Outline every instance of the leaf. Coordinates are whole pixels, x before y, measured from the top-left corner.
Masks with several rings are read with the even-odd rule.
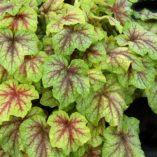
[[[34,34],[27,32],[20,31],[14,32],[11,31],[7,29],[3,30],[0,30],[0,64],[4,66],[4,68],[10,73],[8,74],[12,74],[15,72],[22,62],[25,55],[30,55],[34,54],[38,51],[37,44],[38,40],[36,36]]]
[[[54,17],[50,19],[50,23],[47,26],[47,34],[58,32],[62,30],[65,24],[66,26],[70,25],[81,24],[85,24],[85,19],[84,14],[82,10],[76,7],[70,7],[64,12],[66,13],[56,16],[54,16]]]
[[[109,6],[108,9],[113,13],[116,20],[117,20],[122,24],[123,24],[127,21],[129,17],[130,7],[130,3],[126,0],[115,0],[115,4],[114,2],[113,6]]]
[[[49,58],[45,64],[44,68],[43,83],[44,87],[49,87],[53,86],[53,95],[60,103],[60,108],[64,108],[68,106],[69,104],[74,102],[78,96],[78,95],[82,95],[82,96],[86,95],[89,91],[89,86],[88,71],[88,67],[84,61],[78,59],[72,60],[72,61],[69,66],[68,63],[68,62],[65,57],[59,56],[54,55],[50,57]]]
[[[24,61],[19,68],[17,72],[16,70],[15,77],[15,78],[21,82],[39,82],[42,77],[43,69],[42,71],[42,66],[45,60],[46,56],[47,55],[43,52],[41,52],[35,55],[29,56],[25,56]]]
[[[111,126],[115,126],[119,125],[123,115],[123,112],[127,107],[125,103],[125,101],[122,94],[121,93],[121,89],[120,85],[115,82],[116,81],[110,78],[112,77],[108,77],[107,80],[107,81],[103,88],[98,91],[95,92],[91,91],[89,95],[85,98],[87,99],[79,99],[77,102],[77,110],[83,114],[86,115],[87,119],[94,125],[98,125],[99,120],[104,117],[105,117],[105,119]]]
[[[0,123],[4,121],[9,120],[9,117],[12,115],[19,117],[24,117],[30,109],[31,107],[31,100],[37,99],[38,98],[38,94],[34,87],[31,85],[22,84],[18,84],[15,80],[8,80],[10,81],[3,82],[0,86],[0,117],[1,115]]]
[[[148,101],[148,103],[150,107],[154,113],[157,113],[157,105],[156,98],[157,90],[157,86],[156,79],[151,85],[150,87],[145,89],[145,91]]]
[[[85,51],[93,42],[95,42],[94,36],[96,35],[94,31],[94,29],[92,25],[88,24],[84,25],[76,25],[72,27],[67,27],[57,33],[52,37],[52,41],[53,47],[55,51],[55,53],[60,54],[67,55],[71,55],[74,50],[77,49],[81,51]]]
[[[76,112],[71,115],[69,119],[69,117],[67,113],[63,111],[55,111],[57,112],[53,112],[53,113],[48,119],[48,123],[51,127],[49,137],[50,135],[50,139],[52,147],[62,148],[65,153],[68,154],[71,152],[75,151],[81,146],[87,142],[90,138],[90,131],[86,126],[87,121],[86,121],[85,117],[81,115],[82,114]]]
[[[101,150],[102,149],[98,148],[89,147],[83,156],[84,157],[101,157],[102,155]]]
[[[23,7],[23,9],[22,7],[16,15],[14,15],[6,14],[2,20],[1,19],[1,23],[0,28],[9,28],[14,31],[21,30],[26,30],[30,31],[35,32],[37,28],[37,15],[36,13],[32,8],[28,7]]]
[[[145,89],[149,87],[153,82],[155,78],[155,70],[153,66],[152,62],[148,57],[146,60],[146,58],[142,60],[142,64],[143,64],[141,68],[142,69],[136,69],[136,67],[132,68],[134,67],[131,65],[130,66],[127,72],[128,73],[123,74],[118,77],[119,78],[119,82],[125,87],[128,85],[132,85],[137,88],[141,89]]]
[[[105,83],[106,83],[106,79],[101,70],[97,69],[90,69],[88,73],[89,77],[89,81],[92,89],[95,91],[101,88],[101,86],[102,88]]]
[[[49,133],[49,127],[46,123],[45,118],[42,116],[36,116],[33,118],[31,118],[24,121],[20,127],[21,143],[24,149],[28,155],[28,156],[35,157],[50,157],[52,156],[52,152],[51,145],[50,145],[48,133]]]
[[[101,62],[105,62],[106,58],[106,52],[105,48],[103,44],[103,42],[99,42],[95,44],[90,46],[82,55],[83,55],[83,59],[88,62],[88,63],[90,66],[101,63]]]
[[[137,62],[137,61],[136,57],[132,54],[131,53],[128,49],[127,47],[116,47],[118,48],[109,49],[105,50],[107,51],[107,57],[106,62],[102,62],[102,64],[103,68],[117,74],[120,74],[128,71],[129,68],[131,63]],[[138,64],[140,63],[135,63]]]
[[[0,143],[5,151],[13,157],[23,157],[22,152],[20,150],[20,135],[19,130],[20,126],[23,122],[25,120],[34,116],[39,115],[44,115],[44,113],[40,108],[36,107],[35,107],[31,109],[31,110],[28,114],[24,119],[15,117],[12,117],[9,121],[3,122],[0,126],[0,135],[3,135],[1,136],[0,137]]]
[[[138,157],[136,156],[144,157],[144,154],[141,148],[141,146],[140,141],[138,136],[139,132],[139,122],[138,120],[134,118],[130,118],[124,117],[124,119],[121,126],[121,129],[118,130],[114,127],[108,127],[104,132],[104,137],[105,139],[102,153],[102,157],[123,157]]]
[[[117,37],[117,41],[120,46],[124,46],[128,45],[131,51],[132,51],[142,56],[143,56],[148,53],[148,54],[152,60],[157,59],[157,40],[156,35],[143,29],[144,28],[134,22],[127,22],[123,30],[124,35],[120,35]]]
[[[50,106],[48,107],[54,108],[55,106],[59,106],[59,105],[58,101],[54,98],[52,94],[52,90],[46,90],[42,92],[42,96],[40,100],[40,103],[45,106]]]
[[[8,76],[7,70],[2,66],[0,64],[0,83],[1,83],[6,80],[7,80]]]
[[[9,157],[9,155],[8,154],[4,152],[4,151],[0,146],[0,157]]]

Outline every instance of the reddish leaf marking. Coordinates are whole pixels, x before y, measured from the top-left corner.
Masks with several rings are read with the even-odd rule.
[[[13,8],[13,5],[8,5],[4,6],[0,6],[0,13],[3,12],[4,12],[9,9]]]
[[[8,90],[1,90],[0,92],[0,96],[4,97],[7,100],[2,104],[3,106],[0,112],[1,115],[5,110],[8,110],[9,113],[11,106],[13,102],[15,102],[15,106],[18,106],[19,110],[22,111],[23,111],[23,105],[25,105],[25,103],[23,99],[26,98],[31,97],[31,93],[30,95],[29,90],[23,89],[21,88],[17,89],[17,87],[15,83],[14,83],[10,85],[7,85]]]
[[[65,133],[68,134],[68,143],[70,146],[71,148],[71,146],[74,142],[75,137],[74,136],[75,133],[83,135],[84,134],[82,130],[81,132],[81,128],[77,128],[77,124],[78,124],[82,121],[80,120],[75,119],[77,118],[70,120],[69,120],[63,117],[59,116],[58,116],[54,122],[57,123],[60,128],[58,130],[58,134],[57,141],[61,139],[59,138],[63,138],[61,137],[64,136]]]
[[[29,15],[25,13],[20,13],[22,14],[18,14],[14,16],[10,15],[5,17],[6,19],[11,18],[12,18],[12,23],[10,24],[10,28],[13,30],[17,30],[19,26],[19,22],[22,22],[26,29],[28,29],[28,26],[29,22],[28,24]]]
[[[77,14],[76,13],[73,13],[69,14],[63,17],[63,19],[67,21],[71,21],[75,20],[79,21],[79,18],[77,18]]]
[[[101,157],[101,151],[98,149],[94,148],[90,147],[92,148],[89,148],[85,155],[82,157]]]
[[[26,67],[28,63],[30,66],[30,67],[34,73],[36,73],[38,72],[35,70],[39,69],[38,64],[39,62],[39,64],[44,62],[43,61],[41,57],[39,56],[25,56],[24,62],[20,67],[20,73],[26,77],[27,77],[27,71]]]
[[[35,141],[39,142],[35,145],[36,147],[36,153],[39,154],[40,157],[47,157],[48,155],[48,149],[49,149],[47,145],[48,145],[49,139],[49,134],[48,136],[49,131],[49,127],[43,127],[45,126],[41,123],[43,122],[35,122],[34,120],[34,124],[27,128],[31,131],[29,139],[30,143],[29,141],[28,146],[34,145],[33,141],[34,142]]]
[[[110,10],[114,12],[113,13],[115,17],[120,23],[124,24],[125,20],[128,16],[127,12],[125,8],[127,7],[127,1],[125,0],[120,0],[116,2],[113,6],[114,7],[109,7]]]

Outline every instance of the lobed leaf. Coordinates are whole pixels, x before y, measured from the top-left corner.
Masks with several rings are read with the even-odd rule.
[[[0,30],[0,48],[1,46],[0,53],[0,64],[4,66],[4,68],[10,73],[8,74],[13,74],[17,69],[19,67],[23,60],[25,55],[32,55],[38,52],[37,44],[38,40],[36,36],[34,34],[27,32],[22,31],[12,32],[12,31],[8,29],[3,29],[5,30]]]
[[[31,85],[23,84],[19,84],[14,80],[8,80],[10,81],[3,82],[0,86],[0,117],[1,115],[0,123],[2,123],[2,122],[10,119],[8,118],[12,115],[19,117],[24,117],[28,112],[31,108],[31,100],[37,99],[38,98],[38,94],[34,87]]]
[[[76,112],[71,115],[69,119],[69,117],[67,113],[63,111],[55,111],[57,112],[53,112],[53,114],[49,117],[48,122],[48,123],[51,127],[49,137],[50,135],[50,139],[52,147],[62,148],[66,154],[70,154],[68,153],[75,151],[81,146],[87,142],[90,138],[90,131],[86,126],[87,121],[86,121],[85,117],[81,115],[82,114]]]
[[[74,102],[78,96],[78,95],[82,95],[82,96],[86,95],[89,91],[89,80],[87,76],[88,76],[88,67],[84,61],[82,60],[76,59],[71,61],[70,65],[68,65],[68,61],[64,57],[60,56],[52,55],[54,56],[49,57],[44,67],[43,83],[45,87],[49,87],[53,86],[53,94],[56,99],[60,102],[60,108],[64,108],[68,106],[69,104]]]

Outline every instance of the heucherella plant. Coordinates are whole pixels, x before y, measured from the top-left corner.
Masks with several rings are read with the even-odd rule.
[[[0,110],[0,157],[145,157],[144,153],[141,147],[139,136],[140,131],[139,126],[139,120],[133,117],[127,117],[124,113],[137,96],[136,91],[140,91],[138,96],[147,96],[150,108],[157,114],[157,105],[156,101],[157,89],[157,76],[156,72],[157,50],[157,23],[151,21],[157,19],[157,14],[146,9],[136,12],[132,7],[138,0],[20,0],[0,0]]]

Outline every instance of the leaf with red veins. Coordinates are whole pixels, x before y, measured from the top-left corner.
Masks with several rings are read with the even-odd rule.
[[[43,81],[44,88],[45,87],[49,87],[53,86],[53,96],[60,102],[60,106],[58,106],[62,109],[67,107],[76,100],[77,97],[81,95],[83,96],[87,95],[88,92],[89,94],[89,88],[90,88],[89,84],[88,71],[88,67],[86,63],[82,60],[78,59],[71,60],[73,61],[69,64],[65,57],[57,55],[52,55],[54,56],[49,57],[47,61],[44,66]]]
[[[102,63],[100,62],[105,62],[106,58],[106,52],[105,48],[103,44],[103,42],[98,42],[100,43],[97,43],[93,45],[92,45],[84,52],[82,58],[83,56],[83,59],[87,61],[89,65],[92,65],[90,66],[97,64]]]
[[[98,147],[97,148],[89,147],[83,156],[84,157],[102,157],[101,149]]]
[[[0,123],[4,121],[9,120],[9,117],[12,115],[19,117],[24,117],[30,109],[32,104],[31,101],[31,100],[38,99],[38,93],[32,85],[20,84],[19,84],[14,80],[10,80],[5,82],[0,85],[0,114],[1,120],[0,118]]]
[[[124,27],[123,30],[123,34],[120,35],[116,38],[119,45],[122,46],[128,46],[130,50],[142,56],[146,55],[148,52],[149,57],[154,60],[156,60],[157,58],[157,39],[156,34],[154,34],[151,32],[146,30],[141,26],[137,23],[133,22],[127,22]]]
[[[38,41],[37,37],[35,34],[28,32],[21,31],[13,32],[11,30],[7,29],[2,29],[0,32],[0,64],[10,73],[8,74],[13,74],[21,64],[23,61],[25,55],[32,55],[37,53],[38,51],[37,43]]]
[[[121,86],[117,83],[116,84],[114,79],[109,76],[107,79],[106,84],[100,90],[93,92],[92,90],[90,93],[86,98],[87,99],[82,98],[81,100],[80,97],[77,101],[77,106],[76,106],[78,111],[86,116],[89,121],[94,125],[98,125],[99,120],[104,117],[105,117],[105,120],[112,126],[118,126],[121,120],[123,115],[123,111],[127,108],[123,95]]]
[[[95,42],[96,40],[95,35],[96,37],[96,32],[94,31],[94,27],[92,25],[88,24],[78,24],[71,27],[66,27],[62,30],[61,30],[54,35],[53,34],[52,41],[52,42],[55,53],[65,55],[71,55],[75,49],[78,49],[80,51],[84,51],[88,48],[89,48],[91,44]]]
[[[42,115],[46,117],[44,113],[41,109],[37,107],[33,107],[26,117],[24,119],[15,117],[11,117],[9,121],[7,121],[3,122],[0,126],[0,135],[3,135],[1,136],[0,137],[0,143],[5,151],[6,152],[11,156],[19,157],[23,157],[23,156],[20,150],[20,134],[19,130],[20,126],[23,122],[25,120],[34,116],[38,115]]]
[[[110,11],[111,10],[113,12],[115,19],[119,21],[121,24],[125,24],[125,23],[127,20],[129,16],[129,10],[130,12],[129,6],[130,8],[129,2],[126,0],[115,0],[115,4],[112,6],[108,7]]]
[[[35,32],[37,28],[37,15],[36,13],[32,8],[28,7],[23,7],[18,11],[19,12],[15,15],[6,14],[2,20],[1,19],[1,23],[0,28],[9,28],[14,31],[23,30]]]
[[[104,130],[104,143],[102,151],[102,156],[105,157],[143,157],[145,156],[144,153],[141,148],[141,144],[139,138],[139,122],[137,119],[133,118],[129,118],[125,116],[124,117],[122,122],[119,126],[119,130],[115,127],[109,127]]]
[[[79,113],[76,112],[71,115],[69,119],[69,117],[67,113],[63,111],[55,111],[57,112],[53,112],[53,113],[48,119],[48,123],[51,127],[49,137],[50,135],[50,140],[52,147],[62,148],[65,153],[68,154],[75,151],[81,146],[85,144],[90,138],[90,131],[88,127],[86,126],[87,122],[87,121],[84,116],[83,116]]]
[[[49,138],[49,127],[46,122],[45,117],[41,116],[35,116],[35,117],[25,120],[20,127],[20,130],[21,142],[23,150],[29,155],[27,156],[34,157],[52,157],[54,152],[51,152],[54,150],[52,150]]]
[[[47,55],[43,52],[42,52],[38,53],[39,54],[32,56],[34,55],[30,56],[25,56],[24,61],[21,65],[18,70],[15,74],[15,77],[18,81],[23,82],[39,82],[42,76],[42,64],[44,63],[44,59],[45,60]]]
[[[50,22],[47,26],[47,34],[51,33],[55,33],[58,32],[63,29],[64,25],[68,26],[69,25],[81,24],[85,24],[85,19],[84,14],[82,10],[76,7],[69,7],[66,11],[65,13],[61,14],[58,15],[53,17],[50,20]]]

